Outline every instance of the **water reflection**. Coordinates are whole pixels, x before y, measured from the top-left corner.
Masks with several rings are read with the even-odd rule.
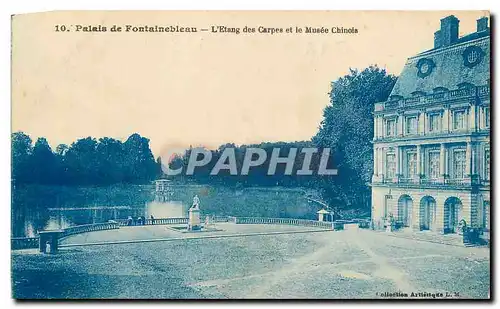
[[[146,212],[145,214],[146,218],[150,218],[151,215],[157,218],[180,217],[187,217],[188,211],[188,207],[180,202],[173,201],[165,202],[154,201],[146,204]]]
[[[35,236],[37,231],[49,228],[64,228],[70,226],[104,222],[116,219],[125,219],[130,216],[135,220],[140,216],[160,218],[165,217],[186,217],[194,196],[198,195],[201,201],[200,208],[203,214],[222,216],[263,217],[280,218],[315,219],[318,206],[314,203],[308,203],[302,189],[278,188],[228,188],[220,186],[185,185],[174,186],[172,192],[166,197],[169,201],[158,199],[152,186],[137,186],[83,187],[48,186],[27,185],[17,187],[13,190],[12,209],[12,236],[16,237]]]
[[[144,216],[149,219],[152,214],[155,218],[176,217],[187,217],[188,207],[180,202],[173,201],[165,202],[154,201],[152,202],[146,202],[143,207],[139,206],[99,206],[64,208],[21,209],[13,212],[13,237],[35,237],[37,231],[47,229],[61,229],[77,225],[107,222],[108,220],[125,219],[129,216],[136,218],[140,216]]]

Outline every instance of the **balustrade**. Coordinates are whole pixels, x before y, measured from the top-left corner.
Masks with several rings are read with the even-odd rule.
[[[63,229],[64,233],[63,231],[62,237],[66,237],[71,235],[89,232],[96,231],[115,229],[119,229],[120,223],[116,222],[107,222],[105,223],[89,224],[85,225],[81,225],[70,227]]]
[[[466,88],[457,89],[449,91],[436,93],[397,100],[384,102],[384,108],[388,110],[389,109],[401,108],[436,102],[439,101],[444,101],[469,97],[476,96],[484,96],[490,94],[490,89],[489,85],[484,85],[486,86],[481,86]]]
[[[39,238],[37,237],[13,237],[15,238],[11,238],[11,248],[12,250],[25,249],[38,248],[39,246]]]
[[[332,222],[286,218],[274,218],[252,217],[241,217],[219,216],[212,217],[212,222],[232,222],[236,224],[267,224],[290,225],[317,227],[327,229],[333,229],[335,223],[339,225],[340,221]],[[127,219],[120,219],[112,222],[100,223],[74,226],[63,229],[62,238],[77,234],[105,230],[118,229],[127,223]],[[35,248],[39,247],[39,237],[19,237],[15,238],[11,238],[11,248],[14,250],[18,249]],[[147,225],[188,224],[188,218],[159,218],[157,219],[146,219],[144,223]]]
[[[271,218],[249,217],[237,217],[235,224],[268,224],[289,225],[306,226],[315,227],[319,227],[331,229],[333,224],[330,222],[310,220],[301,219],[283,218]]]

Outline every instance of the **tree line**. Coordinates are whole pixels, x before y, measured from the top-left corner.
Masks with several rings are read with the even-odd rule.
[[[180,175],[168,176],[165,177],[175,181],[200,183],[209,184],[218,184],[232,186],[283,186],[288,187],[307,186],[311,186],[315,183],[314,178],[319,177],[318,170],[322,153],[322,149],[318,149],[316,153],[313,153],[309,164],[304,167],[304,162],[306,155],[301,149],[315,147],[311,141],[300,141],[296,142],[264,142],[259,144],[241,145],[239,146],[232,143],[225,144],[214,150],[204,149],[206,151],[211,153],[211,159],[208,164],[196,168],[194,173],[190,176],[187,172],[190,158],[192,154],[192,148],[187,149],[183,154],[176,154],[168,164],[171,170],[176,170],[181,169]],[[249,168],[248,174],[241,174],[241,172],[248,148],[257,148],[265,151],[266,155],[265,160],[262,164]],[[233,148],[237,173],[232,175],[229,169],[223,169],[215,175],[211,175],[212,170],[222,156],[226,148]],[[268,175],[272,154],[274,149],[279,149],[279,157],[284,158],[289,156],[290,150],[296,148],[296,154],[293,161],[293,167],[291,173],[286,173],[286,169],[287,165],[279,162],[276,166],[275,172]],[[310,169],[314,175],[298,175],[297,171],[303,169]],[[335,159],[330,158],[327,168],[334,168]],[[198,160],[202,159],[201,154],[199,154]],[[246,159],[256,160],[256,157]],[[224,164],[228,163],[227,159]]]
[[[30,136],[22,132],[14,132],[12,136],[12,181],[17,184],[28,183],[62,185],[106,185],[120,183],[126,183],[137,184],[146,183],[160,176],[161,172],[160,163],[155,161],[149,146],[149,139],[143,137],[136,133],[131,135],[125,142],[107,137],[97,139],[90,137],[79,139],[70,145],[60,144],[53,151],[45,137],[38,138],[34,144]]]

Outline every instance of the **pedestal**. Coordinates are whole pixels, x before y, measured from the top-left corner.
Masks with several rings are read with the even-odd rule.
[[[190,208],[189,211],[188,230],[199,230],[201,229],[200,210],[195,208]]]

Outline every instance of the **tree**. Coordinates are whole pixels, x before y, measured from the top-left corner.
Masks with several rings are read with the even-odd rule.
[[[154,179],[157,173],[157,165],[149,146],[149,139],[143,137],[136,133],[133,133],[123,145],[124,149],[124,181],[130,183],[143,183]]]
[[[109,137],[97,139],[90,137],[80,139],[70,145],[61,144],[57,146],[54,153],[47,140],[42,137],[38,138],[34,146],[30,137],[22,132],[12,133],[12,179],[17,183],[59,184],[72,185],[106,185],[118,183],[144,183],[161,176],[161,160],[155,161],[149,146],[149,140],[137,134],[131,135],[125,143]]]
[[[12,177],[13,181],[18,182],[28,182],[30,179],[30,171],[29,164],[30,158],[32,151],[32,141],[29,136],[22,132],[15,132],[17,133],[12,133],[11,138],[12,148],[11,152],[12,164]]]
[[[122,142],[113,138],[103,137],[105,138],[100,138],[96,147],[96,155],[97,173],[95,176],[95,183],[100,184],[110,184],[122,182],[124,177],[124,159],[125,155]]]
[[[57,177],[59,165],[57,162],[57,159],[46,139],[40,136],[37,140],[34,146],[30,161],[31,171],[31,176],[34,182],[42,184],[52,184],[57,182]]]
[[[369,196],[371,192],[366,184],[371,180],[373,161],[373,147],[371,143],[373,136],[373,113],[375,103],[387,100],[396,80],[395,76],[388,74],[385,69],[381,69],[376,66],[371,66],[361,71],[351,69],[349,74],[331,83],[330,103],[325,109],[318,133],[313,138],[313,142],[319,147],[330,147],[334,152],[334,157],[339,175],[322,182],[321,185],[327,196],[341,198],[345,204],[355,207],[360,207]]]
[[[66,144],[59,144],[56,148],[56,154],[62,157],[65,155],[69,148]]]
[[[158,156],[156,160],[156,169],[155,178],[157,178],[158,179],[163,177],[163,175],[162,164],[163,164],[160,156]]]
[[[68,170],[67,177],[68,184],[80,184],[87,185],[96,184],[97,174],[97,157],[96,153],[97,141],[91,137],[86,137],[78,140],[72,144],[66,153],[64,159]]]

